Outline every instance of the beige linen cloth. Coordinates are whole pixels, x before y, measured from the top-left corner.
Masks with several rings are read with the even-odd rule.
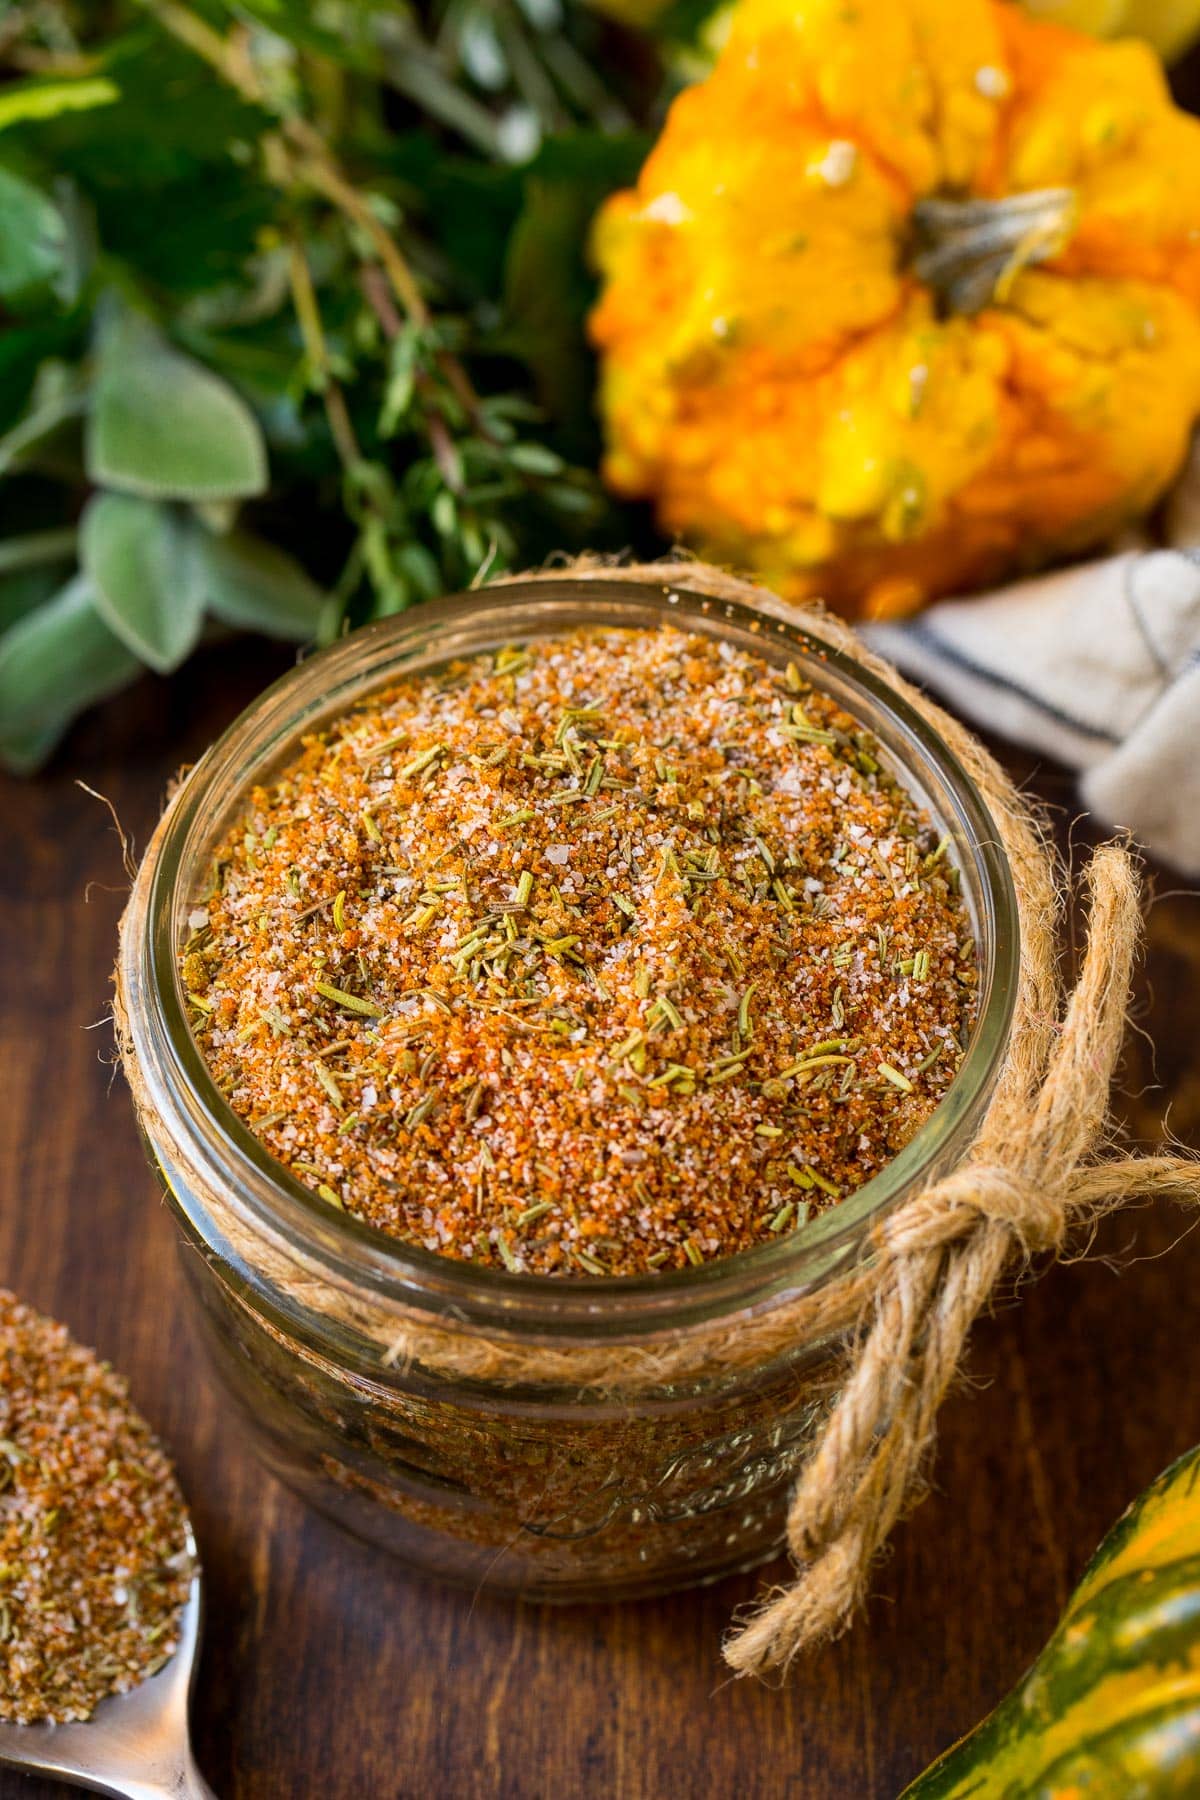
[[[1155,855],[1190,876],[1200,877],[1200,439],[1187,469],[1162,513],[1159,548],[1142,541],[1116,553],[968,600],[938,603],[909,623],[870,628],[872,645],[920,684],[935,690],[972,721],[1080,770],[1083,804],[1106,825],[1127,828]]]

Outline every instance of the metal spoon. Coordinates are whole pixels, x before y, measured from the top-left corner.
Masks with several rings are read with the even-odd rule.
[[[198,1561],[187,1601],[181,1614],[179,1646],[164,1667],[128,1693],[104,1699],[85,1723],[23,1725],[0,1722],[0,1763],[30,1773],[43,1773],[120,1800],[217,1800],[195,1764],[189,1740],[188,1705],[194,1678],[201,1623],[201,1578]],[[189,1549],[196,1554],[189,1530]]]

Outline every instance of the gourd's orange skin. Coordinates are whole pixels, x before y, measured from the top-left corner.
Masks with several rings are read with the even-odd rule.
[[[850,611],[896,615],[938,594],[976,587],[1098,543],[1152,506],[1180,467],[1200,404],[1200,123],[1174,108],[1156,55],[1140,42],[1104,43],[1031,19],[1003,0],[739,0],[729,40],[709,79],[681,94],[634,190],[613,196],[597,219],[594,250],[605,283],[590,325],[600,355],[607,480],[619,494],[654,500],[660,524],[719,559],[751,568],[793,597],[819,593]],[[993,199],[1059,187],[1073,191],[1071,217],[1045,260],[1016,270],[975,317],[942,316],[936,295],[910,271],[914,204],[927,196]]]

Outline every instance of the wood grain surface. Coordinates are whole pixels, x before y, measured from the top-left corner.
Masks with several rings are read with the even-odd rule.
[[[137,1401],[173,1449],[192,1502],[208,1580],[209,1622],[195,1708],[198,1756],[224,1800],[352,1800],[691,1796],[885,1800],[994,1703],[1039,1649],[1089,1552],[1125,1503],[1200,1432],[1200,1240],[1179,1211],[1149,1209],[1110,1220],[1091,1262],[1052,1269],[976,1331],[968,1384],[945,1407],[933,1493],[896,1536],[867,1613],[841,1642],[801,1663],[782,1689],[729,1681],[718,1654],[724,1624],[758,1586],[750,1576],[652,1603],[561,1609],[496,1601],[427,1586],[308,1512],[253,1462],[199,1354],[184,1302],[172,1223],[142,1154],[105,1019],[124,875],[108,813],[73,784],[80,778],[111,797],[132,837],[144,844],[173,770],[196,755],[287,658],[253,643],[206,653],[170,684],[151,679],[80,726],[44,778],[0,787],[0,1281],[55,1315],[129,1374]],[[1122,1087],[1122,1110],[1136,1136],[1151,1139],[1164,1113],[1181,1139],[1200,1144],[1200,902],[1160,875]],[[1073,797],[1067,777],[1041,769],[1032,785],[1062,809],[1065,842]],[[2,1800],[49,1800],[53,1786],[0,1773]]]

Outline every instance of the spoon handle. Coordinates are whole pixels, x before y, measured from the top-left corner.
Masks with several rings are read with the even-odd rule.
[[[97,1782],[97,1791],[114,1797],[114,1800],[217,1800],[216,1796],[203,1777],[189,1754],[186,1762],[175,1771],[167,1772],[150,1783],[134,1781],[117,1789]]]
[[[100,1779],[73,1775],[63,1777],[78,1785],[88,1787],[112,1800],[218,1800],[193,1763],[192,1764],[149,1784],[134,1780],[116,1787]]]
[[[218,1800],[216,1795],[198,1770],[189,1748],[184,1765],[180,1768],[176,1784],[160,1787],[154,1800],[187,1800]]]
[[[68,1784],[108,1796],[110,1800],[218,1800],[200,1773],[189,1751],[175,1767],[156,1769],[151,1777],[145,1780],[74,1762],[52,1760],[48,1757],[32,1756],[26,1759],[5,1756],[0,1766],[16,1767],[28,1773],[48,1774]]]

